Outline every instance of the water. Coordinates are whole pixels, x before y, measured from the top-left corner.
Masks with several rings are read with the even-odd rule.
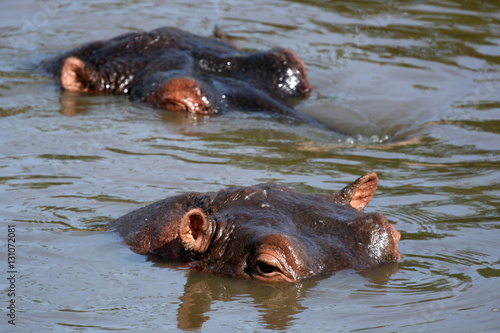
[[[423,0],[418,2],[314,1],[188,1],[160,4],[142,1],[79,1],[21,1],[3,1],[0,7],[0,157],[1,243],[7,244],[7,225],[15,225],[16,253],[16,326],[9,325],[6,309],[9,304],[6,245],[1,258],[2,307],[1,330],[29,332],[114,330],[121,331],[269,331],[273,330],[302,331],[494,332],[500,330],[500,4],[496,1]],[[106,223],[136,208],[171,195],[192,191],[213,191],[229,186],[274,181],[307,193],[335,191],[369,170],[379,173],[379,190],[366,210],[383,212],[402,234],[400,249],[404,257],[398,267],[386,267],[363,276],[351,271],[290,286],[273,286],[192,272],[183,267],[154,262],[129,250],[117,235],[103,228]],[[232,113],[211,119],[171,113],[128,102],[124,97],[81,96],[64,93],[38,68],[39,61],[85,42],[132,31],[151,29],[167,24],[206,36],[216,24],[241,47],[260,51],[281,45],[292,49],[305,61],[314,91],[309,99],[299,102],[295,107],[349,134],[348,138],[256,114]]]

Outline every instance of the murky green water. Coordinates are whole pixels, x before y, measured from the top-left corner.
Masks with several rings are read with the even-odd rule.
[[[7,225],[16,225],[16,326],[9,325],[6,308],[9,304],[6,245],[1,255],[2,314],[0,328],[25,332],[114,330],[149,331],[201,330],[205,332],[242,330],[263,332],[273,330],[302,331],[494,332],[500,329],[500,5],[499,1],[253,1],[183,1],[153,4],[145,1],[3,1],[0,5],[0,157],[1,243],[7,244]],[[111,220],[145,204],[182,192],[217,190],[227,186],[276,181],[305,192],[335,191],[369,170],[379,173],[380,189],[367,210],[384,213],[402,234],[400,249],[404,256],[396,273],[392,267],[363,276],[347,270],[325,279],[307,281],[291,286],[272,286],[197,273],[178,266],[155,263],[129,250],[116,234],[99,229]],[[85,42],[130,31],[151,29],[167,24],[206,36],[217,24],[243,48],[263,50],[277,46],[290,47],[305,61],[315,92],[295,107],[351,135],[348,139],[304,126],[289,124],[263,115],[234,113],[215,118],[197,118],[144,107],[118,97],[80,96],[64,93],[37,66],[41,60]]]

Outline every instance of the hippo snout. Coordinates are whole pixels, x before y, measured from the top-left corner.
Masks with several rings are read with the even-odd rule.
[[[401,236],[394,226],[388,222],[387,218],[383,215],[375,212],[366,215],[362,222],[359,232],[362,236],[367,238],[366,242],[370,257],[383,262],[396,261],[400,259],[400,254],[398,248],[398,243]]]

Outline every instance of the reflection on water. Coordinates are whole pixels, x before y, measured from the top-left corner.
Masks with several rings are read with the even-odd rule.
[[[291,327],[295,314],[306,309],[300,305],[300,300],[304,297],[306,289],[314,286],[314,282],[310,281],[291,285],[281,285],[275,286],[246,281],[234,280],[229,281],[225,278],[190,271],[185,286],[184,295],[180,297],[181,303],[178,312],[178,327],[183,330],[201,329],[204,322],[210,318],[204,314],[211,310],[211,306],[214,301],[228,302],[242,295],[253,298],[254,306],[262,311],[260,322],[264,323],[265,328],[283,330]]]
[[[500,323],[498,292],[500,269],[499,169],[500,116],[500,3],[496,1],[292,1],[199,1],[170,2],[168,6],[146,2],[104,1],[68,2],[22,0],[3,2],[0,16],[0,183],[3,220],[19,229],[18,327],[25,331],[84,330],[220,331],[225,330],[269,331],[274,330],[299,331],[497,331]],[[400,249],[404,258],[399,265],[359,273],[344,271],[328,277],[287,286],[273,286],[192,272],[183,267],[154,263],[128,249],[114,233],[101,231],[109,221],[145,204],[187,191],[213,191],[228,186],[276,181],[302,192],[312,193],[335,190],[368,171],[377,171],[380,181],[378,192],[367,211],[381,211],[401,233]],[[168,24],[205,36],[217,24],[241,47],[259,51],[279,46],[291,48],[305,61],[314,90],[310,97],[294,107],[348,133],[349,138],[257,114],[230,113],[219,117],[196,117],[153,109],[115,96],[89,96],[64,93],[37,67],[40,61],[88,41],[107,38],[129,31],[149,30]]]
[[[206,321],[211,318],[207,315],[212,309],[212,304],[217,301],[228,302],[241,297],[253,299],[252,303],[260,311],[259,322],[263,323],[265,328],[276,330],[284,330],[292,328],[297,314],[308,309],[302,304],[309,290],[317,286],[317,282],[312,279],[295,284],[266,284],[253,281],[239,280],[202,273],[195,271],[190,271],[184,289],[184,294],[179,298],[181,302],[178,311],[178,327],[183,330],[192,330],[201,329]],[[370,281],[370,288],[383,288],[388,281],[391,274],[397,271],[397,263],[392,263],[367,270],[361,273]]]

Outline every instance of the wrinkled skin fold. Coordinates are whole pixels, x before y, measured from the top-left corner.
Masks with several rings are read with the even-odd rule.
[[[284,186],[275,184],[259,184],[254,186],[229,188],[218,192],[183,194],[162,200],[132,212],[112,222],[111,227],[117,230],[124,238],[126,243],[138,253],[153,254],[169,261],[188,262],[193,268],[212,273],[271,282],[295,282],[305,278],[332,273],[347,268],[358,270],[388,262],[397,262],[400,258],[398,247],[400,235],[382,214],[361,212],[375,194],[378,181],[376,173],[368,173],[338,192],[329,194],[303,194],[292,191]]]
[[[197,36],[173,27],[163,27],[149,32],[129,33],[104,41],[91,42],[47,61],[42,64],[46,70],[56,76],[64,90],[82,93],[128,95],[134,100],[147,103],[153,106],[174,111],[181,111],[206,115],[222,113],[229,109],[239,109],[249,111],[263,111],[320,128],[331,129],[314,119],[298,112],[286,104],[293,99],[307,97],[311,89],[304,63],[290,50],[283,48],[278,48],[263,52],[251,52],[238,49],[216,29],[214,38]]]

